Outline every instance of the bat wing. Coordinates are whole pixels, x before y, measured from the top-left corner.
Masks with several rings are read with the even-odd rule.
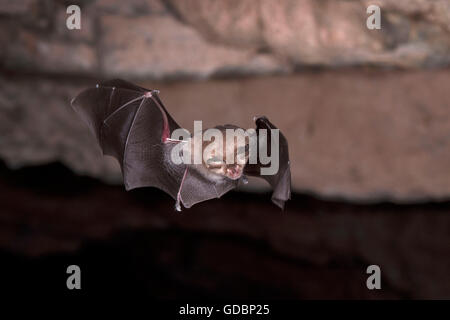
[[[282,209],[284,209],[285,201],[289,200],[291,195],[291,180],[290,165],[287,139],[283,135],[279,130],[279,168],[277,173],[272,175],[261,175],[261,168],[267,167],[270,165],[264,165],[260,163],[254,164],[247,164],[245,167],[245,174],[260,177],[266,180],[270,184],[273,189],[272,198],[272,202],[274,203]],[[267,129],[267,144],[268,152],[271,153],[270,147],[271,145],[271,133],[270,129],[278,129],[265,117],[260,117],[255,120],[258,137],[258,151],[259,149],[259,129]]]
[[[189,208],[197,203],[216,198],[220,198],[224,194],[233,189],[236,188],[240,181],[238,180],[225,179],[221,181],[214,182],[206,178],[193,167],[189,167],[185,178],[183,183],[183,187],[181,191],[181,199],[185,207]]]
[[[126,190],[150,186],[159,188],[176,198],[186,165],[182,164],[176,166],[169,158],[171,149],[175,147],[173,143],[166,143],[172,131],[180,127],[172,118],[163,105],[156,90],[151,91],[122,80],[112,80],[100,84],[81,93],[72,101],[72,105],[76,112],[80,114],[96,137],[104,154],[113,156],[120,162]]]

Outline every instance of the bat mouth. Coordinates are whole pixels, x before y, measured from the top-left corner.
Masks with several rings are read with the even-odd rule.
[[[234,180],[235,180],[239,179],[242,175],[242,167],[238,165],[233,165],[235,166],[229,167],[226,170],[226,176],[231,179]]]

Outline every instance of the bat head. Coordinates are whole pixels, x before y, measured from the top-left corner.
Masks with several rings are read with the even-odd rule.
[[[243,175],[245,164],[247,163],[249,155],[249,138],[242,132],[236,131],[231,139],[224,138],[220,143],[216,140],[203,142],[203,166],[211,173],[215,175],[235,180],[239,179]]]

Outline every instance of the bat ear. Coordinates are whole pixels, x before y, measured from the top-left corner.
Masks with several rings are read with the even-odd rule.
[[[253,116],[253,120],[256,124],[259,119],[263,119],[263,118],[267,120],[268,119],[264,116]]]

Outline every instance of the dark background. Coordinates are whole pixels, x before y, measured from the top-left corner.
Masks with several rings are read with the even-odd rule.
[[[1,288],[13,296],[48,297],[66,296],[105,297],[138,297],[152,299],[381,299],[450,299],[450,69],[450,1],[271,0],[211,1],[191,0],[75,1],[81,6],[82,30],[68,30],[65,25],[67,1],[47,0],[0,1],[0,234]],[[267,115],[289,139],[294,194],[283,212],[270,202],[270,191],[264,183],[252,180],[249,187],[176,213],[173,199],[159,190],[147,188],[125,192],[117,162],[109,157],[102,157],[94,139],[70,106],[70,99],[83,89],[105,79],[118,77],[161,91],[161,97],[170,113],[183,126],[192,130],[193,120],[203,120],[204,127],[230,122],[249,129],[254,115]],[[81,267],[82,289],[76,292],[66,289],[66,268],[73,263]],[[377,3],[381,6],[382,30],[366,29],[366,6]],[[366,289],[366,267],[379,264],[382,275],[381,290]]]

